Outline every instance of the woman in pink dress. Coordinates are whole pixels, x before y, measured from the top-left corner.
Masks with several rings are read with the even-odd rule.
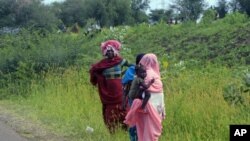
[[[149,88],[146,90],[150,92],[151,96],[144,110],[141,110],[141,106],[142,102],[140,99],[135,99],[126,117],[124,122],[130,126],[132,126],[136,125],[138,138],[139,141],[158,141],[162,131],[162,121],[165,117],[165,108],[163,90],[163,85],[161,80],[160,71],[158,60],[155,54],[150,53],[145,55],[144,55],[140,62],[140,64],[144,66],[146,69],[147,75],[144,82],[148,83],[153,79],[155,80],[153,84],[151,84]]]

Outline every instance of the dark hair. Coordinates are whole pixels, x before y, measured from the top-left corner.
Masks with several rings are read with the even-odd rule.
[[[140,61],[145,54],[143,53],[139,54],[137,54],[136,59],[136,65],[138,65]]]

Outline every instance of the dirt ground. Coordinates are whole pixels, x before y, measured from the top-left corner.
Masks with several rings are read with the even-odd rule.
[[[31,120],[23,118],[9,109],[5,107],[7,106],[0,103],[0,121],[5,124],[6,124],[6,126],[11,128],[12,129],[22,137],[29,141],[68,141],[71,139],[65,139],[67,138],[54,134],[53,132],[46,128],[41,125],[41,124],[33,122]]]

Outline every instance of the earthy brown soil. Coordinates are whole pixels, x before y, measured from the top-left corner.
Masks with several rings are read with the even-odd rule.
[[[67,139],[64,137],[56,134],[52,132],[52,131],[38,123],[25,118],[17,114],[6,107],[7,106],[0,103],[0,121],[4,123],[16,132],[22,137],[23,137],[29,141],[69,141],[69,139]]]

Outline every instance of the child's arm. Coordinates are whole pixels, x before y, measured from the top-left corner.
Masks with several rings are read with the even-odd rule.
[[[151,86],[149,85],[152,85],[154,83],[155,79],[154,78],[152,79],[151,80],[147,85],[144,80],[142,83],[141,81],[140,86],[142,86],[142,89],[146,90],[147,89]]]

